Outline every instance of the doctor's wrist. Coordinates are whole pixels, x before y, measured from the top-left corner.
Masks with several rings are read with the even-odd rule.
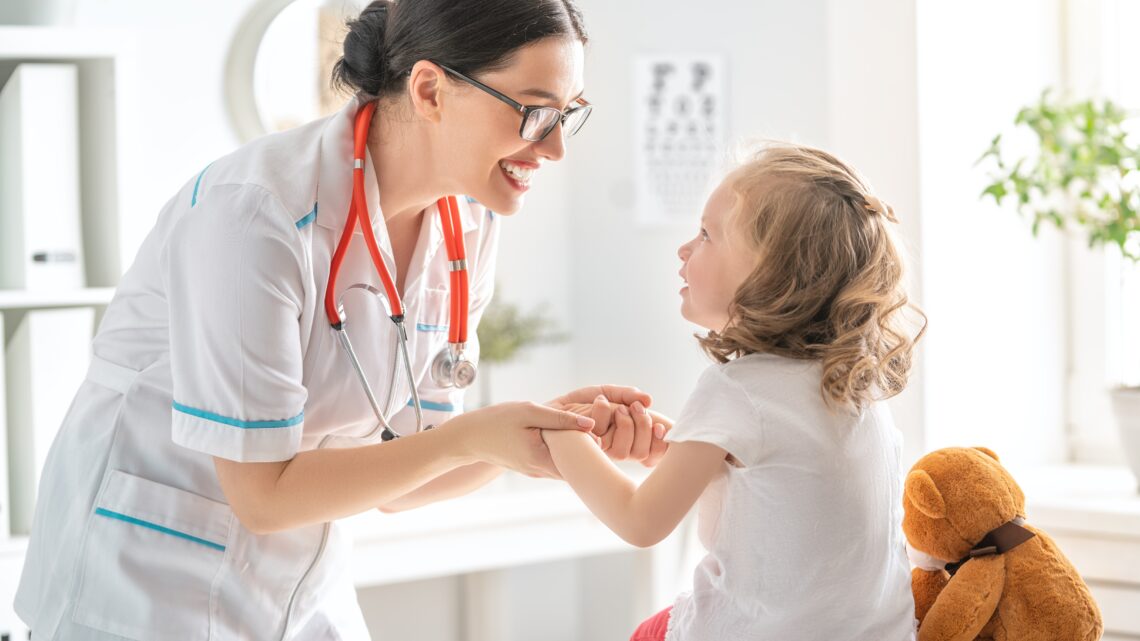
[[[443,454],[457,467],[461,467],[485,461],[478,447],[478,441],[473,436],[474,430],[464,429],[469,421],[461,414],[445,421],[432,430],[442,441]]]

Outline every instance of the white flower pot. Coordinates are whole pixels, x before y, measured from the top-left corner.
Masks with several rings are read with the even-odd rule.
[[[1126,458],[1137,480],[1137,488],[1140,493],[1140,387],[1122,387],[1111,390],[1112,403]]]

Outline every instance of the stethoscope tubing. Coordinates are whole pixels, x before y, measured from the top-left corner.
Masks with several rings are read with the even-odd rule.
[[[466,343],[467,333],[467,314],[462,313],[462,310],[468,309],[469,281],[467,277],[465,246],[462,240],[462,232],[457,203],[453,196],[444,200],[449,210],[443,221],[444,236],[449,262],[451,291],[460,293],[457,297],[452,297],[449,331],[449,343],[462,345]]]
[[[365,439],[381,430],[386,441],[397,436],[383,412],[390,407],[395,387],[395,362],[390,383],[388,402],[381,409],[345,328],[347,318],[343,308],[343,293],[340,302],[335,299],[336,282],[356,225],[359,223],[372,263],[381,280],[391,320],[396,326],[399,353],[393,357],[402,358],[413,401],[417,432],[424,431],[422,409],[410,362],[402,301],[384,261],[371,226],[365,193],[365,159],[369,129],[377,105],[376,101],[370,101],[361,106],[354,121],[352,186],[353,191],[345,226],[332,257],[324,303],[326,314],[342,345],[349,355],[353,367],[365,391],[378,423]],[[449,349],[456,361],[460,360],[466,341],[469,304],[469,283],[463,234],[457,199],[452,195],[437,201],[448,260],[450,295]],[[376,287],[360,284],[347,289],[362,288],[378,296],[380,292]]]
[[[395,435],[384,414],[384,410],[390,410],[395,391],[396,363],[402,358],[406,374],[409,381],[413,380],[406,345],[407,341],[406,326],[402,320],[395,323],[397,334],[397,342],[400,353],[394,356],[388,396],[382,409],[365,372],[356,353],[343,323],[336,332],[342,346],[348,354],[354,370],[361,381],[370,404],[378,420],[378,425],[361,439],[370,440],[380,429],[394,437]],[[415,385],[410,385],[416,419],[417,431],[422,431],[423,418],[419,395]],[[350,290],[356,288],[364,289],[379,298],[381,292],[371,285],[359,284],[347,288]],[[343,307],[343,293],[338,307]]]

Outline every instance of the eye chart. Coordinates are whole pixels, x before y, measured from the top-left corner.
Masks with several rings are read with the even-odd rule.
[[[637,198],[637,222],[648,224],[693,222],[700,218],[706,196],[712,188],[713,173],[720,165],[726,133],[726,73],[723,55],[645,55],[635,59],[634,88],[634,167]]]

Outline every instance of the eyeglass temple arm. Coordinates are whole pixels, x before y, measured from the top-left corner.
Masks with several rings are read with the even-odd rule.
[[[526,113],[525,106],[498,91],[476,80],[450,68],[442,64],[436,63],[439,67],[452,74],[490,94],[513,108],[520,113]]]

